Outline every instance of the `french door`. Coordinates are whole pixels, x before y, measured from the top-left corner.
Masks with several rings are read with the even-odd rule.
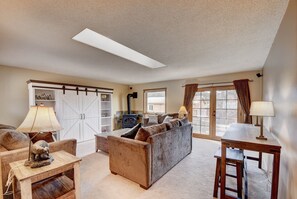
[[[193,132],[195,137],[199,137],[213,139],[220,139],[224,134],[229,125],[233,123],[236,123],[241,116],[242,112],[239,106],[236,92],[233,86],[226,86],[222,87],[198,88],[192,103],[192,118]]]

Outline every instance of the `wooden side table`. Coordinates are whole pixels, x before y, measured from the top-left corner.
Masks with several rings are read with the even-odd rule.
[[[59,151],[50,154],[55,158],[51,165],[33,169],[29,167],[24,166],[25,160],[16,161],[9,164],[12,169],[14,174],[13,184],[13,188],[14,198],[16,197],[16,184],[18,180],[20,182],[21,196],[22,199],[32,199],[32,183],[39,182],[46,179],[57,175],[72,169],[74,169],[74,179],[73,184],[74,182],[73,188],[63,195],[68,197],[75,196],[76,199],[80,199],[80,163],[81,159],[68,153],[64,151]]]

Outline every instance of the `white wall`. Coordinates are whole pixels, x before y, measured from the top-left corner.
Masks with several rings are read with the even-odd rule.
[[[279,186],[279,198],[290,199],[297,199],[297,114],[297,4],[296,0],[290,0],[288,8],[279,29],[267,59],[264,65],[263,98],[266,100],[273,101],[275,109],[275,117],[271,118],[264,118],[265,124],[274,134],[279,140],[282,146],[281,159],[280,179]],[[270,175],[271,173],[272,158],[269,156],[267,167]]]
[[[228,82],[239,79],[250,79],[254,81],[250,83],[251,100],[260,100],[262,96],[262,78],[256,78],[256,74],[262,71],[253,71],[249,72],[246,72],[229,74],[197,78],[182,80],[167,81],[161,82],[142,84],[131,85],[132,89],[128,92],[138,92],[138,99],[132,99],[132,110],[143,111],[143,89],[166,88],[167,90],[167,112],[178,112],[179,108],[183,103],[184,93],[184,89],[183,85],[190,83],[207,83],[224,82]]]
[[[61,75],[50,73],[31,70],[9,67],[4,66],[0,66],[0,123],[13,125],[18,126],[22,122],[26,115],[28,111],[29,107],[29,98],[28,89],[26,81],[31,79],[58,82],[87,85],[92,86],[111,88],[114,89],[113,100],[112,109],[113,107],[113,112],[127,109],[126,104],[126,97],[128,90],[128,86],[124,85],[107,82],[93,80],[80,78],[69,76]]]

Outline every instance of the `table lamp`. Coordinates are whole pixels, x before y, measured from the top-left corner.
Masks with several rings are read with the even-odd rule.
[[[186,117],[188,113],[185,107],[186,106],[181,106],[178,113],[179,113],[179,118],[181,118]]]
[[[274,115],[274,109],[273,104],[272,102],[264,101],[255,101],[251,103],[250,111],[250,115],[253,116],[258,116],[261,118],[260,127],[260,135],[257,137],[255,138],[263,140],[267,140],[267,139],[263,134],[263,117],[273,117]]]
[[[34,154],[31,148],[31,142],[39,133],[48,132],[53,132],[58,131],[62,129],[57,119],[54,111],[52,107],[48,107],[41,105],[39,106],[34,106],[30,107],[30,109],[26,117],[22,123],[17,129],[18,131],[29,134],[30,133],[37,133],[30,139],[29,144],[28,159],[25,163],[26,166],[32,166],[33,161],[35,160],[33,156]],[[37,167],[44,166],[50,164],[52,160],[50,161],[43,161],[46,163],[42,164],[36,164],[39,165],[35,167]],[[40,147],[49,147],[44,145],[49,145],[44,141],[42,141],[40,146],[36,147]],[[42,161],[48,159],[48,158],[40,156],[39,158],[41,162]],[[47,152],[49,149],[47,148]]]

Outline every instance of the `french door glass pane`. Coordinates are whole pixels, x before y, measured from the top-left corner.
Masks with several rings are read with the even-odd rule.
[[[216,93],[216,100],[217,98],[216,105],[216,136],[223,136],[225,133],[230,124],[238,122],[237,121],[237,103],[238,105],[237,95],[235,90],[217,90]]]
[[[194,97],[192,106],[193,108],[193,117],[192,121],[193,129],[194,133],[209,135],[210,111],[210,91],[203,91],[201,92],[196,92],[195,96]]]

